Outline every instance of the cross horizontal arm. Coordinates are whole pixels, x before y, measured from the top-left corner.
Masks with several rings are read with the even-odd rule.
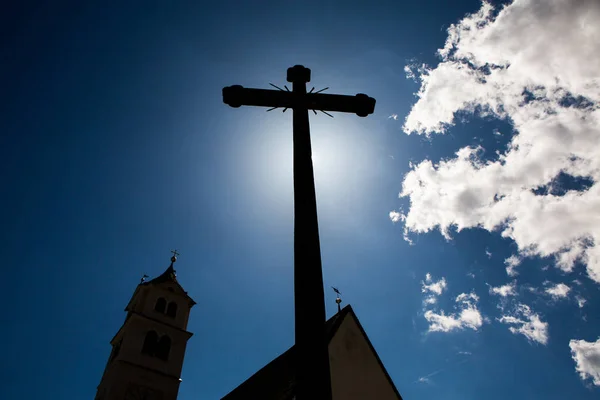
[[[361,117],[365,117],[374,112],[375,104],[375,99],[363,94],[358,94],[354,96],[348,95],[340,95],[317,93],[298,93],[265,89],[245,88],[239,85],[236,85],[223,88],[223,102],[233,107],[239,107],[243,105],[249,106],[253,106],[289,108],[304,108],[310,110],[318,110],[336,112],[354,113]]]

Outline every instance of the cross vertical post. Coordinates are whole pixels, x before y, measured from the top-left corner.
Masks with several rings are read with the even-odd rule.
[[[278,108],[293,108],[293,148],[294,208],[294,290],[295,314],[296,400],[331,400],[332,391],[327,339],[325,335],[325,306],[313,166],[309,122],[309,110],[354,113],[361,117],[365,117],[374,112],[376,100],[362,93],[354,96],[327,94],[306,91],[306,83],[310,82],[311,70],[299,65],[287,69],[287,81],[292,83],[292,91],[272,90],[245,88],[239,85],[235,85],[223,88],[223,99],[224,103],[236,108],[243,105],[269,107],[268,111]]]
[[[297,382],[296,395],[298,400],[318,399],[331,400],[331,386],[328,347],[325,336],[325,323],[326,319],[316,200],[308,110],[306,106],[293,108],[293,168],[294,190],[294,277],[295,323],[296,378]],[[292,93],[298,96],[306,96],[306,83],[310,81],[310,70],[301,66],[296,66],[288,69],[287,81],[292,83]]]

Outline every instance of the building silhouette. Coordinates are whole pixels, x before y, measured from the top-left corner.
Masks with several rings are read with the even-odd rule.
[[[169,266],[162,275],[148,281],[143,280],[138,285],[125,309],[127,314],[123,324],[111,341],[112,349],[100,383],[97,389],[96,400],[177,400],[181,374],[187,342],[193,334],[186,330],[190,311],[195,303],[178,282],[173,265],[177,258],[173,255]]]
[[[358,319],[351,306],[347,305],[326,322],[326,333],[329,354],[332,392],[332,400],[403,400],[392,381]],[[295,400],[296,386],[294,369],[295,347],[293,346],[257,372],[220,400],[262,399],[267,400]]]
[[[177,400],[186,345],[192,334],[186,330],[191,309],[196,304],[178,282],[173,265],[177,258],[173,255],[170,265],[163,274],[149,281],[142,278],[125,309],[127,313],[125,321],[111,341],[112,350],[97,391],[96,400]],[[326,322],[326,336],[329,354],[333,400],[403,400],[400,395],[351,306],[340,308],[338,296],[338,312]],[[295,346],[292,346],[221,399],[224,400],[294,400],[296,391],[295,370]],[[201,392],[196,398],[203,399]]]

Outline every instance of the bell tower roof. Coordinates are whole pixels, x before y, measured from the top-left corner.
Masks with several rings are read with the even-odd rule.
[[[173,255],[171,258],[171,263],[169,267],[162,274],[155,278],[147,282],[142,283],[150,284],[154,283],[155,284],[163,283],[167,282],[176,283],[178,284],[176,277],[176,272],[173,267],[174,263],[178,260],[176,256],[180,254],[176,250],[172,250]]]
[[[172,261],[170,265],[162,274],[158,276],[153,279],[143,283],[144,284],[146,285],[151,284],[157,284],[169,282],[176,283],[178,283],[176,277],[176,272],[173,267],[173,261]],[[175,257],[172,257],[173,260]]]
[[[144,276],[135,291],[130,301],[125,310],[129,311],[130,307],[140,290],[144,288],[157,287],[161,287],[185,297],[190,307],[193,307],[196,303],[188,294],[177,280],[176,271],[174,268],[174,264],[177,260],[176,255],[180,254],[174,249],[169,267],[161,274],[150,280],[146,280],[147,275]]]

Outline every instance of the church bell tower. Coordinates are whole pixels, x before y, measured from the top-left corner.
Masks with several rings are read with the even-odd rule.
[[[178,282],[173,266],[177,259],[178,252],[174,251],[170,265],[163,274],[151,280],[145,281],[146,275],[137,287],[125,309],[127,314],[123,324],[111,341],[112,350],[100,383],[97,389],[96,400],[177,400],[186,345],[192,334],[187,328],[190,311],[195,303]]]

